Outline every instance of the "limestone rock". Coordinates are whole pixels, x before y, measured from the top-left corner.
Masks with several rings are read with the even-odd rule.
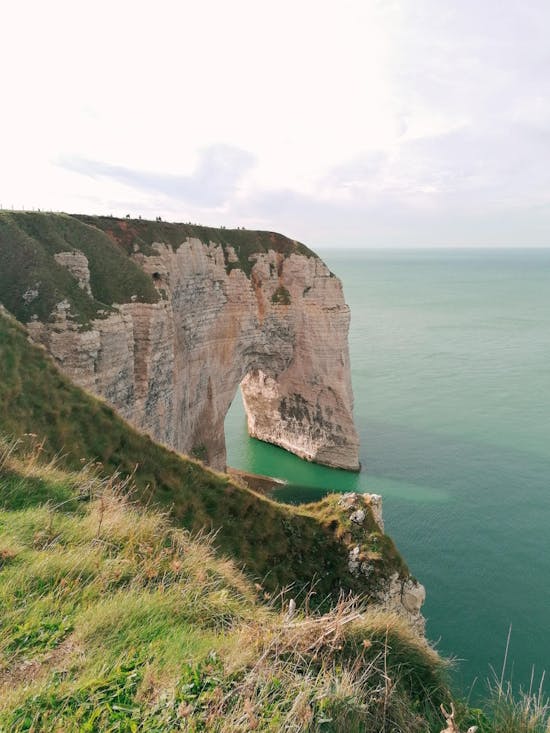
[[[384,525],[382,507],[382,497],[377,494],[348,492],[342,495],[339,500],[339,505],[346,510],[351,512],[350,516],[350,520],[358,524],[362,524],[365,518],[365,512],[363,507],[368,507],[373,517],[381,532],[384,532]]]
[[[32,337],[46,346],[59,365],[75,382],[110,402],[130,422],[159,441],[183,453],[195,454],[217,469],[225,469],[224,418],[241,384],[250,435],[274,443],[310,461],[353,470],[358,470],[358,439],[352,416],[353,402],[347,339],[350,314],[343,297],[341,283],[318,257],[270,250],[253,254],[249,274],[240,268],[233,248],[188,237],[178,247],[154,242],[148,255],[133,248],[128,256],[150,276],[162,297],[158,303],[141,303],[135,297],[93,320],[89,329],[80,328],[64,303],[59,303],[47,324],[36,320],[28,324]],[[92,293],[87,258],[79,251],[56,253],[57,263],[67,268],[88,294]]]
[[[390,577],[387,582],[386,586],[380,594],[379,599],[381,604],[385,607],[396,611],[405,617],[418,632],[423,634],[425,629],[425,620],[420,611],[421,607],[425,600],[426,595],[424,586],[411,577],[405,578],[400,577],[398,573],[394,573]]]
[[[80,288],[84,290],[88,295],[92,295],[90,283],[90,274],[87,257],[81,251],[75,250],[53,254],[57,263],[69,270],[69,271],[77,281]]]
[[[350,492],[342,495],[339,500],[339,505],[347,514],[354,527],[348,552],[348,570],[353,576],[369,579],[376,576],[374,563],[379,557],[379,553],[362,550],[362,545],[367,545],[370,533],[369,524],[374,523],[383,534],[384,526],[382,508],[382,496],[375,494],[363,494]],[[395,571],[388,576],[379,577],[381,584],[377,591],[375,599],[384,608],[395,611],[406,618],[419,634],[424,634],[425,620],[421,613],[421,608],[425,600],[425,588],[412,577]],[[372,519],[367,521],[369,512]]]
[[[401,596],[401,601],[406,610],[413,614],[418,613],[426,598],[425,588],[420,584],[410,579],[402,583]]]
[[[384,532],[384,524],[382,506],[382,497],[377,494],[368,494],[368,504],[371,511],[374,519],[377,524],[382,532]]]
[[[360,525],[364,523],[365,517],[365,512],[361,509],[354,511],[350,516],[350,520],[355,523]]]

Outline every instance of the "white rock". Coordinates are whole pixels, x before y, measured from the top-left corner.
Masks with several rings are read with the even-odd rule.
[[[363,524],[366,515],[364,510],[360,509],[359,509],[355,511],[350,515],[350,520],[355,523],[360,525]]]
[[[93,296],[90,285],[90,272],[87,258],[79,249],[70,251],[55,253],[54,257],[57,263],[69,270],[78,283],[80,288],[84,290],[89,296]]]
[[[164,444],[186,454],[198,446],[205,447],[206,462],[218,469],[225,468],[224,418],[241,383],[250,435],[280,446],[308,460],[348,469],[358,469],[358,439],[352,416],[353,403],[347,338],[350,316],[339,281],[319,258],[295,254],[285,257],[274,250],[256,255],[251,278],[237,267],[227,273],[224,252],[219,245],[186,238],[178,248],[154,242],[152,256],[137,252],[130,256],[151,277],[160,272],[167,299],[155,304],[132,302],[119,305],[118,312],[94,321],[89,331],[79,330],[60,304],[53,323],[32,323],[32,336],[46,346],[62,368],[74,381],[110,402],[126,419]],[[56,254],[57,262],[68,268],[83,288],[89,293],[89,271],[85,255],[75,251]],[[288,292],[289,304],[280,305],[271,298],[281,286]],[[229,251],[231,261],[237,255]]]

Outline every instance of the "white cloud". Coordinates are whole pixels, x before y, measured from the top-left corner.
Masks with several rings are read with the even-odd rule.
[[[546,38],[550,12],[547,1],[474,0],[344,0],[260,3],[249,0],[158,1],[155,5],[101,0],[79,3],[55,0],[47,4],[21,0],[4,11],[0,66],[3,70],[0,127],[0,204],[121,214],[130,212],[217,224],[257,226],[287,231],[313,244],[550,244],[547,232],[550,179],[550,53]],[[234,151],[219,159],[214,151]]]
[[[95,180],[104,180],[118,183],[138,191],[142,191],[179,202],[183,205],[192,204],[209,208],[219,207],[227,203],[238,191],[239,181],[248,169],[254,165],[254,157],[248,152],[226,145],[215,145],[202,150],[198,165],[191,175],[160,174],[71,156],[60,157],[59,165],[68,170],[88,176]]]

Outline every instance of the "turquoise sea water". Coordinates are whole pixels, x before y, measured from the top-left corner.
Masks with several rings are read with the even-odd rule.
[[[383,494],[386,531],[394,538],[413,572],[427,587],[427,633],[443,653],[462,659],[456,679],[466,693],[477,676],[473,696],[481,695],[492,664],[500,673],[508,629],[512,625],[508,670],[517,684],[528,685],[533,664],[537,675],[550,667],[550,250],[374,251],[322,251],[325,260],[342,281],[352,315],[350,343],[356,422],[360,434],[363,471],[357,475],[309,464],[277,448],[248,438],[241,400],[235,399],[226,421],[229,465],[286,479],[291,483],[276,495],[283,500],[314,500],[327,491],[360,490]]]

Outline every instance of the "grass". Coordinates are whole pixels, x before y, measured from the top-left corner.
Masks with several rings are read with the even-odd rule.
[[[550,729],[550,701],[543,692],[545,680],[545,673],[542,674],[538,687],[535,683],[534,672],[533,668],[529,689],[515,691],[510,680],[505,678],[512,627],[510,625],[502,668],[499,676],[493,668],[491,678],[487,680],[487,696],[484,709],[471,709],[465,705],[461,716],[467,725],[477,723],[478,733],[548,733]]]
[[[67,299],[76,323],[86,328],[92,318],[100,317],[102,312],[111,310],[114,304],[128,302],[135,296],[140,302],[158,302],[159,296],[150,278],[102,231],[66,215],[29,212],[1,212],[0,213],[0,257],[2,264],[0,271],[0,291],[4,306],[24,324],[35,317],[44,322],[50,319],[57,303]],[[90,272],[90,281],[93,297],[88,296],[79,286],[68,270],[54,261],[54,253],[81,250],[87,256]]]
[[[213,536],[197,535],[173,526],[169,516],[134,503],[130,482],[103,478],[91,465],[69,473],[53,462],[45,463],[37,451],[21,456],[6,442],[0,452],[0,519],[2,556],[8,558],[0,571],[0,730],[11,731],[218,731],[425,731],[438,703],[446,696],[444,661],[397,616],[366,608],[358,598],[342,599],[322,617],[307,611],[307,604],[289,619],[286,600],[266,603],[264,588],[252,583],[233,561],[215,552]],[[44,487],[40,500],[22,501],[24,493],[32,494],[36,480]]]
[[[550,729],[550,701],[542,694],[542,679],[540,689],[534,692],[532,690],[515,694],[511,684],[492,686],[490,690],[491,694],[488,704],[488,714],[480,715],[481,721],[480,732],[483,733],[485,727],[489,733],[547,733]]]
[[[113,733],[117,731],[217,731],[225,733],[257,731],[305,731],[316,733],[437,733],[444,726],[438,705],[450,703],[445,661],[398,616],[368,605],[359,597],[342,597],[323,615],[310,611],[310,596],[290,615],[288,592],[275,599],[215,548],[216,537],[175,527],[168,513],[144,508],[135,498],[137,491],[131,480],[102,476],[96,465],[84,465],[77,471],[68,471],[56,461],[46,460],[38,445],[23,454],[12,442],[0,442],[0,731],[13,733],[51,731]],[[550,707],[539,689],[516,696],[500,676],[491,687],[491,697],[483,711],[455,701],[460,731],[476,723],[480,733],[548,733]]]
[[[291,301],[291,297],[289,291],[283,286],[279,286],[273,294],[271,299],[272,303],[280,305],[289,305]]]

